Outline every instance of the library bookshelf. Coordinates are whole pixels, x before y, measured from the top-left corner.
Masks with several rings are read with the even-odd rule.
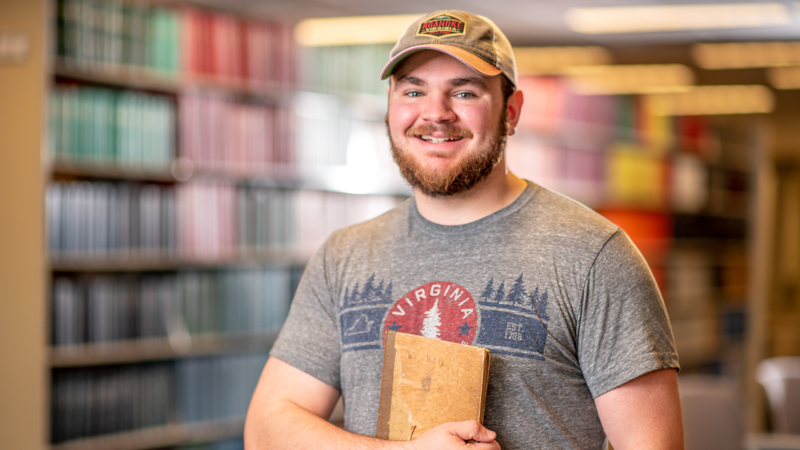
[[[351,112],[353,105],[367,105],[368,111],[381,111],[380,101],[366,94],[303,92],[296,76],[296,53],[290,26],[182,4],[86,0],[54,0],[54,44],[48,106],[45,204],[50,342],[46,358],[49,369],[50,449],[240,448],[245,413],[255,384],[282,322],[305,262],[331,231],[386,211],[409,193],[385,156],[374,155],[382,115],[370,112],[368,121]],[[354,145],[349,138],[355,128],[362,144]],[[317,140],[302,139],[312,131]]]

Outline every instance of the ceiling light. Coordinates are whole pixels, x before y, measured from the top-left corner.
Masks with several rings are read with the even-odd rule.
[[[391,43],[396,42],[398,38],[413,21],[419,18],[423,14],[402,15],[364,16],[304,19],[295,27],[295,38],[300,45],[307,46],[326,46],[364,44]]]
[[[663,92],[682,92],[688,90],[694,82],[693,72],[686,66],[678,64],[655,64],[653,65],[612,65],[578,66],[568,68],[564,70],[572,88],[577,93],[583,95],[600,95],[637,94]]]
[[[653,6],[572,8],[566,12],[566,22],[570,29],[577,32],[587,34],[628,33],[686,30],[763,27],[768,26],[783,26],[792,24],[790,12],[786,5],[779,3],[738,3],[732,4],[663,5]]]
[[[697,44],[692,47],[692,55],[697,65],[705,69],[726,69],[782,66],[794,64],[800,64],[800,42],[751,42],[747,43],[729,43]]]
[[[786,67],[772,68],[768,71],[767,75],[771,85],[777,89],[787,90],[790,89],[800,89],[800,66],[795,66],[793,67]]]
[[[536,75],[561,74],[565,68],[575,66],[611,64],[612,60],[610,52],[602,47],[592,46],[566,46],[562,47],[515,47],[514,52],[518,73],[522,75]]]
[[[684,93],[664,94],[652,94],[645,97],[650,111],[657,115],[664,116],[719,115],[734,114],[768,113],[772,111],[774,104],[774,99],[771,91],[767,87],[759,85],[723,85],[721,86],[696,86],[690,91]]]

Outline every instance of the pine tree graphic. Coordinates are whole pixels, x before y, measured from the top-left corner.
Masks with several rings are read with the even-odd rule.
[[[392,297],[392,281],[390,281],[390,282],[386,288],[381,299],[386,302],[390,302],[393,300]]]
[[[548,295],[546,288],[541,297],[537,307],[538,316],[544,320],[549,320],[549,317],[547,313]]]
[[[439,327],[441,324],[440,315],[440,311],[438,307],[438,301],[437,299],[433,306],[426,312],[425,317],[423,324],[422,335],[426,337],[435,338],[439,339]]]
[[[350,304],[354,304],[359,303],[358,297],[358,293],[359,283],[357,282],[352,291],[350,295],[349,302]]]
[[[515,282],[510,291],[507,298],[509,302],[513,305],[518,306],[524,306],[526,293],[524,286],[523,275],[522,273],[519,278]]]
[[[496,291],[495,299],[494,299],[496,303],[499,303],[505,299],[505,292],[504,281],[503,281]]]
[[[375,301],[380,300],[383,296],[384,285],[384,281],[382,278],[381,280],[378,287],[377,288],[374,292],[373,296],[368,300],[370,301]]]
[[[493,276],[488,283],[485,289],[481,295],[481,298],[485,300],[484,301],[488,302],[492,297],[494,293],[494,289]]]
[[[546,311],[548,300],[548,295],[546,289],[540,296],[538,286],[534,292],[531,300],[536,313],[543,320],[548,320],[549,318]]]
[[[365,283],[364,287],[361,294],[361,302],[368,302],[373,298],[375,290],[374,284],[375,274],[373,273],[368,279]]]

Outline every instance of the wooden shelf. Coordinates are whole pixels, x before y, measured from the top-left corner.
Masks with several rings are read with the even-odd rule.
[[[50,450],[138,450],[151,449],[234,438],[242,436],[244,425],[244,417],[237,417],[231,419],[191,424],[172,424],[163,426],[94,437],[68,441],[50,446]]]
[[[167,258],[155,256],[149,257],[133,253],[126,255],[102,257],[81,256],[56,258],[50,261],[50,272],[156,272],[173,271],[187,269],[209,269],[256,266],[265,265],[290,266],[302,266],[306,264],[311,255],[302,254],[291,250],[275,250],[271,251],[252,253],[245,253],[229,258],[202,260],[191,260],[175,258]]]
[[[179,74],[160,73],[154,70],[142,67],[120,65],[92,68],[87,62],[78,62],[60,58],[55,63],[53,75],[57,78],[86,82],[127,89],[137,89],[170,94],[176,94],[198,90],[219,92],[231,95],[263,100],[273,103],[285,101],[291,97],[296,90],[296,86],[284,85],[273,83],[265,87],[251,86],[247,80],[217,78],[183,73]]]
[[[59,161],[51,167],[51,175],[52,179],[92,178],[166,183],[175,183],[177,180],[168,167],[161,170],[155,169],[150,170],[146,169],[124,168],[113,164],[91,163],[71,163]]]
[[[161,169],[150,169],[130,167],[122,167],[112,163],[98,163],[90,161],[55,161],[50,170],[52,178],[90,178],[150,182],[171,183],[201,180],[210,180],[265,185],[275,187],[296,188],[301,184],[297,174],[297,168],[293,165],[275,164],[269,172],[246,172],[231,170],[194,168],[191,162],[182,158],[178,158],[168,167]]]
[[[257,333],[245,333],[184,336],[173,338],[157,338],[57,347],[51,348],[49,354],[49,364],[51,368],[65,368],[125,364],[212,355],[264,351],[268,351],[277,337],[279,330]]]
[[[383,168],[375,169],[353,168],[345,165],[333,166],[299,166],[275,163],[269,172],[255,173],[248,173],[232,170],[195,168],[178,158],[171,167],[160,170],[150,170],[131,168],[122,168],[113,164],[57,161],[50,167],[51,179],[91,179],[167,183],[173,183],[202,180],[222,181],[234,184],[287,189],[305,189],[330,192],[406,196],[412,192],[403,182],[396,170]]]

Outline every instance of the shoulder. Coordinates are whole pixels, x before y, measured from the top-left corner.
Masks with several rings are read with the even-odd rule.
[[[392,209],[371,219],[334,231],[328,238],[322,248],[323,252],[330,256],[359,251],[365,247],[377,245],[385,245],[398,236],[403,234],[403,230],[407,228],[410,208],[413,208],[413,198],[407,198]]]
[[[564,245],[574,249],[577,248],[598,249],[617,235],[624,234],[619,227],[592,209],[575,200],[564,195],[535,184],[531,183],[533,192],[522,213],[523,218],[530,226],[528,231],[532,236],[557,245]]]

